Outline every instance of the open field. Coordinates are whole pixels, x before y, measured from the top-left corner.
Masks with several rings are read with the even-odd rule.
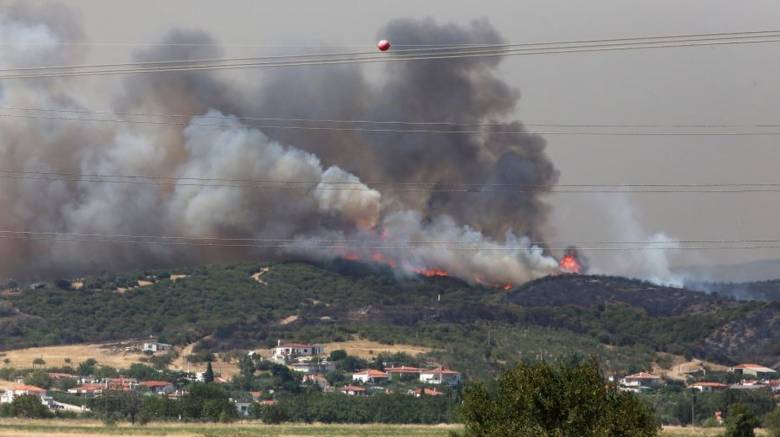
[[[458,431],[462,428],[458,425],[388,425],[380,424],[358,425],[324,424],[308,424],[263,425],[259,423],[208,424],[153,423],[143,426],[131,426],[127,424],[108,427],[97,421],[77,420],[36,420],[2,419],[0,423],[0,437],[47,437],[55,434],[87,436],[131,436],[213,437],[273,436],[284,437],[322,436],[329,437],[363,436],[396,437],[406,436],[429,437],[447,436],[450,431]],[[701,428],[665,427],[662,433],[663,437],[717,436],[723,433],[723,428]],[[757,430],[757,436],[768,436],[763,430]]]
[[[112,344],[83,344],[59,346],[25,348],[0,352],[0,357],[10,359],[9,365],[18,368],[30,368],[34,359],[41,358],[46,362],[46,367],[59,367],[68,365],[64,359],[69,358],[74,366],[90,357],[96,359],[100,364],[118,368],[127,368],[134,363],[141,362],[140,358],[144,357],[143,353],[127,352],[120,347],[112,347]]]
[[[383,425],[379,424],[363,425],[326,425],[316,424],[266,425],[254,423],[225,424],[201,424],[155,423],[144,426],[134,426],[124,425],[113,427],[106,427],[97,421],[17,420],[0,420],[0,436],[44,437],[54,434],[66,434],[84,436],[158,436],[162,435],[176,437],[183,436],[223,437],[264,436],[294,437],[299,436],[322,436],[333,437],[360,436],[399,437],[406,436],[429,437],[447,436],[450,430],[457,430],[461,427],[455,425],[438,425],[432,426],[418,425]]]
[[[326,343],[324,345],[326,351],[332,351],[340,349],[344,350],[350,355],[356,356],[367,359],[374,358],[377,354],[384,353],[396,353],[401,352],[413,355],[425,353],[432,351],[434,349],[418,346],[399,344],[389,345],[367,340],[360,339],[350,340],[351,341]]]

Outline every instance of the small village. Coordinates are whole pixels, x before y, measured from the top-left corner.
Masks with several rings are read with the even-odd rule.
[[[430,397],[456,397],[463,382],[461,372],[442,365],[418,367],[404,362],[377,361],[369,362],[350,356],[343,350],[328,351],[320,344],[289,342],[280,339],[273,348],[248,352],[240,359],[244,373],[233,376],[232,380],[214,372],[210,360],[199,372],[154,372],[149,366],[137,365],[158,376],[147,378],[122,374],[109,377],[103,376],[94,362],[81,363],[76,369],[34,369],[17,377],[13,385],[0,393],[0,405],[12,403],[19,396],[32,396],[53,412],[69,412],[73,414],[89,414],[90,401],[113,392],[162,397],[175,401],[187,396],[192,383],[211,383],[231,387],[229,400],[239,418],[256,416],[258,410],[278,403],[278,394],[290,389],[289,384],[327,394],[357,397],[396,394],[417,398]],[[677,386],[693,394],[727,391],[762,391],[770,393],[777,399],[780,395],[780,381],[776,370],[760,365],[747,363],[713,370],[704,365],[679,370],[684,380],[670,378],[647,372],[640,372],[619,377],[609,376],[609,381],[622,391],[647,394]],[[150,341],[133,346],[148,356],[171,353],[173,345]],[[246,373],[260,377],[265,374],[277,378],[258,389],[254,382],[247,383],[240,380]],[[712,419],[720,424],[723,419],[717,411]],[[84,375],[85,364],[96,371]],[[45,382],[42,387],[35,385],[36,378]]]
[[[342,350],[333,351],[329,354],[322,345],[280,341],[270,350],[248,352],[240,361],[251,368],[248,373],[284,374],[280,369],[288,370],[287,377],[302,387],[313,388],[324,393],[335,393],[348,396],[365,397],[381,394],[400,394],[418,398],[450,395],[462,384],[461,373],[445,366],[417,367],[391,362],[374,362],[364,368],[351,368],[364,361],[348,355]],[[51,411],[89,412],[88,400],[113,392],[135,393],[150,396],[154,395],[176,400],[187,395],[190,383],[210,383],[228,385],[237,382],[214,373],[210,360],[200,372],[158,373],[168,378],[148,379],[129,376],[101,377],[97,372],[85,375],[73,368],[52,371],[32,370],[15,378],[14,385],[0,391],[0,404],[10,404],[19,396],[35,396]],[[271,384],[267,390],[232,390],[230,400],[240,417],[249,417],[253,407],[273,405],[277,402],[275,395],[279,389]],[[148,356],[168,353],[173,349],[173,345],[157,342],[145,342],[126,349],[131,350],[139,349]],[[47,387],[33,385],[36,378],[45,380]],[[91,362],[93,369],[97,363]]]

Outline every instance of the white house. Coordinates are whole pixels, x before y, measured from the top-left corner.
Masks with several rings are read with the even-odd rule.
[[[420,373],[419,380],[424,383],[433,384],[445,384],[453,386],[460,384],[461,378],[461,373],[444,367],[438,367],[434,369],[421,370]]]
[[[746,363],[748,364],[740,364],[733,367],[729,369],[729,371],[736,374],[755,377],[761,379],[770,377],[776,373],[777,373],[775,369],[770,368],[756,364]]]
[[[154,342],[147,342],[143,343],[142,350],[144,352],[149,352],[154,353],[162,351],[166,351],[171,349],[172,345],[164,343]]]
[[[367,369],[362,371],[354,373],[352,377],[353,382],[370,383],[385,381],[389,380],[389,375],[385,372],[380,371],[373,369]]]
[[[662,379],[658,376],[643,372],[636,373],[626,376],[619,381],[619,386],[620,390],[637,393],[656,387],[662,384]]]
[[[690,385],[688,387],[692,389],[697,390],[704,393],[708,393],[716,391],[725,390],[729,388],[729,385],[717,382],[698,382]]]
[[[38,387],[26,385],[18,385],[3,392],[0,396],[0,403],[12,403],[16,397],[30,395],[40,397],[42,404],[50,408],[53,408],[53,399],[48,395],[46,390]]]
[[[306,374],[319,373],[326,373],[331,371],[335,369],[335,365],[333,363],[326,361],[318,362],[314,360],[307,361],[303,361],[295,362],[288,366],[294,371]]]
[[[287,362],[300,357],[322,356],[325,352],[324,346],[317,344],[295,343],[284,343],[278,339],[277,346],[272,349],[272,359],[278,362]]]

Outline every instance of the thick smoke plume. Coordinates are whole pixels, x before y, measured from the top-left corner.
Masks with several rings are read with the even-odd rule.
[[[545,140],[529,133],[504,134],[500,131],[525,132],[521,123],[510,119],[520,95],[495,75],[500,57],[388,63],[380,79],[369,75],[359,65],[331,66],[252,72],[249,81],[212,72],[150,73],[118,80],[120,91],[104,100],[118,113],[183,114],[186,126],[157,126],[14,118],[0,121],[0,160],[3,170],[66,173],[83,176],[65,180],[51,177],[0,178],[0,229],[16,231],[137,235],[229,239],[237,244],[209,246],[32,241],[15,239],[0,239],[0,273],[10,276],[42,271],[66,273],[147,265],[269,257],[304,257],[322,259],[347,255],[387,263],[402,273],[439,269],[472,282],[513,285],[556,271],[559,263],[531,241],[540,241],[548,210],[541,197],[559,176],[545,153]],[[64,47],[59,42],[82,39],[80,25],[66,9],[13,7],[0,12],[0,34],[5,44],[0,51],[1,65],[26,66],[78,63],[84,54]],[[463,129],[463,125],[490,123],[480,134],[412,134],[400,132],[321,131],[266,128],[242,121],[242,116],[259,114],[311,119],[435,121],[445,123],[436,129]],[[487,21],[475,21],[466,26],[438,24],[432,20],[392,20],[380,33],[398,44],[499,43],[502,39]],[[93,109],[80,92],[91,83],[79,78],[47,80],[33,79],[3,83],[1,106]],[[172,30],[163,40],[167,45],[133,54],[137,61],[220,57],[224,54],[213,45],[181,45],[214,41],[201,31]],[[452,192],[450,188],[465,184],[519,184],[538,188],[524,191],[496,190],[473,193]],[[110,178],[111,182],[96,182],[86,175],[154,175],[172,179]],[[408,183],[432,183],[410,191]]]

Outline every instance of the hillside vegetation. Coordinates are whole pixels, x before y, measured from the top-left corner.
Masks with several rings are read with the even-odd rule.
[[[610,371],[627,371],[648,368],[661,351],[727,363],[746,360],[775,364],[780,358],[778,304],[769,302],[742,302],[688,290],[660,287],[623,278],[565,275],[533,281],[511,292],[470,285],[448,277],[401,279],[381,268],[343,261],[324,266],[296,263],[209,266],[171,271],[149,271],[119,276],[107,275],[85,278],[77,289],[62,280],[30,287],[9,288],[0,294],[0,349],[65,344],[92,343],[155,336],[162,341],[182,345],[197,342],[194,352],[244,350],[269,347],[279,339],[328,343],[362,339],[387,344],[401,343],[422,347],[424,358],[463,370],[469,377],[486,377],[519,360],[568,358],[572,353],[595,356]],[[152,284],[138,287],[139,279]]]

